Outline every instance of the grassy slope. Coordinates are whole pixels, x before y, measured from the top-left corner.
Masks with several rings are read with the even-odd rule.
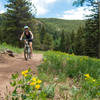
[[[8,49],[16,53],[22,53],[23,51],[24,50],[17,47],[14,47],[10,45],[8,45],[5,43],[1,44],[0,45],[0,51],[5,51],[3,50]]]
[[[78,26],[84,26],[85,22],[84,20],[66,20],[53,18],[39,18],[37,19],[48,25],[50,25],[50,26],[55,28],[56,27],[62,29],[63,28],[68,32],[72,31],[73,29],[75,31],[76,30],[80,27]]]
[[[62,100],[95,100],[99,100],[100,96],[100,85],[97,83],[100,83],[100,66],[100,59],[92,58],[85,56],[77,56],[73,54],[69,54],[60,52],[49,51],[44,53],[43,63],[38,67],[39,69],[39,78],[43,81],[50,85],[53,84],[57,84],[55,88],[55,93],[54,91],[55,96],[60,96],[58,97]],[[86,78],[83,76],[86,74],[90,74],[90,77]],[[50,93],[51,95],[51,92]]]

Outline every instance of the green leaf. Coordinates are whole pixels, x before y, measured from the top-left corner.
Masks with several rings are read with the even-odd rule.
[[[23,80],[19,80],[18,83],[19,84],[23,84],[24,83]]]
[[[17,72],[16,74],[12,74],[12,80],[14,80],[18,78],[19,74]]]
[[[15,88],[15,89],[12,93],[12,96],[17,96],[18,94],[17,95],[17,90],[15,90],[18,88]]]
[[[16,81],[12,81],[14,82],[10,82],[10,84],[12,87],[16,86]]]

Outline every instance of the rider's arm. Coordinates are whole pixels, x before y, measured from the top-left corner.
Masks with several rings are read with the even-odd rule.
[[[30,30],[30,33],[32,37],[32,40],[34,38],[33,34]]]
[[[23,32],[20,38],[21,41],[24,36],[24,32]]]

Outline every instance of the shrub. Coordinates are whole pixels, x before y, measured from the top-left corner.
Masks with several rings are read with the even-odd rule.
[[[29,70],[26,70],[22,72],[22,76],[20,78],[18,73],[12,75],[12,82],[11,80],[10,85],[15,89],[11,92],[12,93],[7,96],[8,99],[6,100],[20,100],[18,99],[25,100],[38,100],[43,99],[41,100],[46,100],[46,95],[42,88],[43,86],[43,84],[41,80],[39,79],[37,78],[39,77],[33,76],[31,69],[27,69]]]

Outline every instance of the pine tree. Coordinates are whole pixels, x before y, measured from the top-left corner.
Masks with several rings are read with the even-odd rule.
[[[73,31],[69,34],[70,36],[70,44],[69,53],[72,53],[70,54],[75,53],[75,34],[76,34],[74,30],[71,30]]]
[[[7,11],[5,15],[6,16],[6,20],[5,31],[6,31],[4,35],[4,38],[6,42],[14,45],[19,45],[19,38],[22,32],[23,32],[23,28],[25,25],[29,25],[31,20],[32,14],[31,15],[31,10],[30,6],[31,8],[31,3],[27,0],[8,0],[8,4],[6,5],[5,5],[7,9]]]
[[[84,35],[85,37],[84,36],[85,40],[85,54],[89,56],[96,57],[100,57],[100,47],[99,49],[100,45],[100,38],[99,23],[99,10],[98,12],[99,9],[98,4],[93,3],[96,1],[94,0],[76,0],[74,3],[74,4],[80,6],[84,6],[82,5],[86,2],[90,5],[88,6],[92,6],[93,9],[90,10],[93,12],[90,16],[87,17],[89,17],[88,20],[86,20]]]
[[[85,30],[85,38],[86,43],[85,46],[86,44],[85,52],[86,50],[86,55],[96,57],[98,57],[98,53],[99,51],[98,47],[99,41],[99,20],[98,22],[99,17],[98,10],[98,6],[93,6],[95,7],[91,10],[95,13],[89,16],[91,17],[87,20]]]
[[[34,49],[39,50],[41,49],[40,36],[39,32],[38,34],[37,32],[35,35],[34,33],[34,38],[33,47]]]
[[[86,43],[85,46],[86,44],[85,52],[86,50],[86,55],[96,57],[98,57],[98,53],[99,51],[98,47],[99,43],[99,18],[98,9],[98,5],[93,5],[93,7],[92,12],[94,13],[89,16],[90,17],[87,21],[85,27],[86,25],[85,30],[85,39]]]
[[[75,34],[74,46],[75,54],[80,55],[85,55],[85,50],[86,46],[85,42],[86,43],[84,35],[85,35],[84,31],[84,27],[82,27],[80,26],[78,30],[76,36]]]
[[[45,33],[43,40],[43,49],[46,50],[52,50],[54,48],[53,37],[51,34],[47,33]]]
[[[71,38],[70,39],[70,34],[66,33],[63,29],[62,32],[61,37],[60,50],[63,52],[69,52],[70,48]]]

